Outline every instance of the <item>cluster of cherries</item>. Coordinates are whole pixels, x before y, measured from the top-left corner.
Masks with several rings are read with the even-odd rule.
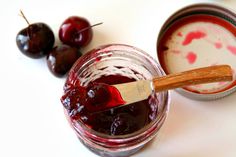
[[[21,10],[21,14],[28,24],[28,27],[24,28],[17,34],[16,38],[16,42],[19,49],[22,53],[31,58],[41,58],[45,56],[47,60],[47,64],[50,70],[55,76],[60,77],[64,76],[70,69],[74,63],[82,54],[79,49],[86,46],[90,43],[92,39],[93,33],[91,28],[94,26],[101,24],[101,23],[96,24],[91,26],[88,20],[82,17],[72,16],[68,18],[64,21],[60,27],[59,32],[59,39],[61,40],[62,44],[54,47],[55,38],[52,30],[47,24],[43,23],[36,23],[30,24]]]

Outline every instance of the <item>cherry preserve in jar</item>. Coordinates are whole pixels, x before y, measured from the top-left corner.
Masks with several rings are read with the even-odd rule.
[[[76,62],[70,71],[64,87],[64,94],[61,99],[68,120],[79,139],[83,144],[93,152],[101,156],[115,157],[128,156],[136,152],[148,142],[155,137],[161,127],[166,119],[169,106],[170,97],[168,91],[157,93],[153,92],[148,99],[132,104],[99,112],[90,112],[86,106],[92,104],[95,106],[108,97],[101,86],[94,86],[98,83],[105,83],[110,85],[115,84],[136,81],[136,80],[151,79],[155,76],[163,76],[164,72],[157,62],[145,52],[137,48],[131,46],[119,44],[111,44],[102,46],[87,53],[79,59]],[[91,100],[95,91],[98,98]]]

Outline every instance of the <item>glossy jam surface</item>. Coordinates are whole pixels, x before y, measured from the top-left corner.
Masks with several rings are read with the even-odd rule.
[[[236,61],[235,63],[236,55],[236,44],[235,40],[236,32],[235,26],[226,20],[215,16],[205,15],[193,15],[180,19],[173,24],[163,33],[158,45],[158,54],[159,60],[163,68],[167,74],[175,73],[188,70],[206,66],[218,65],[223,64],[229,64],[235,71],[236,67]],[[205,94],[212,93],[216,93],[231,88],[234,83],[230,82],[220,82],[218,83],[214,83],[198,85],[190,86],[184,88],[187,90],[197,93]]]
[[[69,115],[72,121],[80,120],[88,127],[96,131],[109,135],[123,135],[127,134],[132,133],[142,128],[156,118],[158,101],[155,93],[146,100],[125,106],[110,109],[104,111],[103,108],[104,104],[109,105],[120,103],[120,104],[125,103],[119,97],[116,92],[117,91],[107,92],[111,86],[107,86],[103,83],[105,83],[110,85],[135,81],[135,80],[124,76],[116,75],[111,75],[107,76],[103,76],[90,83],[86,87],[80,86],[79,80],[72,82],[67,81],[64,89],[65,93],[62,97],[61,100]],[[100,109],[102,110],[97,113]],[[118,96],[118,98],[113,97]]]

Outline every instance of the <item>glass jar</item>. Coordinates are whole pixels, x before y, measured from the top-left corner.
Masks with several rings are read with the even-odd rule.
[[[137,80],[147,79],[151,79],[155,76],[161,76],[165,74],[157,62],[145,52],[141,50],[131,46],[119,44],[111,44],[102,46],[87,53],[79,59],[76,62],[70,71],[65,85],[69,83],[78,82],[78,79],[81,86],[85,86],[89,84],[88,83],[106,75],[119,75],[131,78]],[[170,97],[168,91],[157,93],[153,92],[154,96],[155,95],[152,108],[156,108],[155,113],[152,114],[152,121],[140,129],[134,132],[128,134],[122,135],[108,135],[94,130],[84,124],[82,120],[74,120],[70,118],[68,112],[65,112],[68,119],[70,123],[76,134],[82,143],[93,152],[101,156],[112,157],[117,157],[128,156],[136,152],[141,148],[148,142],[155,137],[161,127],[166,119],[169,106]]]

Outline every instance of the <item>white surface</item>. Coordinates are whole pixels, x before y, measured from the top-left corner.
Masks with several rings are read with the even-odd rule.
[[[34,1],[0,0],[0,13],[1,23],[0,27],[1,35],[1,55],[0,59],[1,77],[0,85],[1,89],[0,116],[0,157],[14,157],[18,156],[27,157],[40,157],[44,156],[67,157],[97,157],[85,148],[77,139],[74,133],[66,121],[59,99],[62,93],[62,87],[65,79],[59,79],[50,74],[45,62],[45,59],[33,60],[22,55],[16,47],[15,38],[18,31],[27,25],[22,18],[18,16],[19,9],[22,9],[31,23],[41,21],[46,23],[52,27],[56,36],[59,27],[63,20],[69,16],[76,15],[87,17],[91,23],[104,22],[103,25],[94,28],[94,38],[92,42],[84,51],[95,47],[102,44],[113,43],[123,43],[132,45],[141,48],[156,58],[156,40],[159,29],[165,20],[175,11],[185,5],[200,1],[198,0],[131,0],[118,0],[114,1],[108,0],[73,0],[56,1],[42,0]],[[172,99],[169,117],[161,131],[158,138],[156,138],[141,151],[133,156],[136,157],[154,157],[158,156],[163,157],[207,157],[211,156],[218,157],[236,157],[236,93],[220,100],[208,102],[193,101],[182,96],[172,91]],[[217,2],[236,10],[236,1],[232,0],[218,1]]]

